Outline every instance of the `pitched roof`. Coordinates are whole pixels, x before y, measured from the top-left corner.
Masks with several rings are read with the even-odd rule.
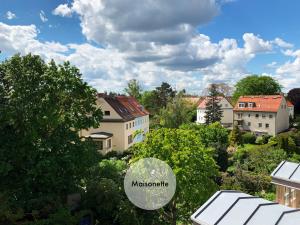
[[[209,99],[209,97],[205,97],[201,99],[202,100],[198,102],[198,106],[197,108],[201,109],[205,109],[206,107],[206,105]],[[217,97],[219,101],[223,99],[226,99],[230,105],[231,105],[231,104],[227,98],[222,96],[218,96],[220,97]]]
[[[280,95],[263,95],[265,96],[259,95],[261,96],[241,96],[238,100],[234,108],[234,111],[248,111],[267,112],[276,112],[279,110],[282,100],[284,97]],[[244,107],[243,108],[239,107],[239,103],[254,103],[253,107],[248,107],[247,105]]]
[[[256,197],[237,191],[218,191],[190,217],[195,224],[204,225],[274,225],[287,225],[300,224],[300,209],[296,210],[261,198]]]
[[[294,106],[292,102],[288,100],[287,101],[287,106],[289,107],[293,107]]]
[[[300,164],[286,161],[282,161],[272,173],[271,175],[272,179],[272,183],[285,185],[286,186],[294,187],[295,188],[300,189]]]
[[[134,117],[139,117],[147,115],[149,115],[149,113],[134,97],[122,96],[117,96],[116,98],[122,103]]]

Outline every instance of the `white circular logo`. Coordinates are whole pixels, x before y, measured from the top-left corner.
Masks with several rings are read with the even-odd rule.
[[[154,158],[144,158],[132,164],[127,172],[124,180],[124,184],[125,192],[129,200],[135,205],[140,208],[147,210],[155,210],[160,208],[166,205],[172,198],[175,193],[176,187],[176,178],[170,166],[164,162],[158,159]]]

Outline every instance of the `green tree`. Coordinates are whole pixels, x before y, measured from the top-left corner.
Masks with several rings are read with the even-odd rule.
[[[230,133],[229,138],[229,142],[230,146],[235,146],[239,145],[243,143],[242,140],[243,140],[241,132],[237,124],[234,124],[232,131]]]
[[[207,97],[206,107],[205,116],[205,120],[206,124],[210,124],[216,122],[220,122],[222,117],[223,112],[219,103],[220,101],[220,94],[217,89],[217,85],[215,84],[211,84],[209,88],[209,93]]]
[[[156,91],[152,90],[153,91],[146,91],[142,93],[141,99],[141,103],[149,112],[151,116],[152,116],[158,113],[159,111],[160,110],[158,104],[157,106],[157,101],[158,95]]]
[[[124,89],[125,93],[129,94],[128,95],[133,97],[137,99],[137,100],[141,100],[141,95],[142,89],[139,83],[136,79],[133,79],[129,81],[126,88]]]
[[[161,216],[166,224],[176,225],[176,221],[188,222],[192,212],[209,198],[215,191],[217,187],[214,181],[218,173],[216,165],[210,148],[204,148],[194,132],[190,130],[174,129],[161,128],[149,133],[145,141],[134,146],[133,153],[134,151],[134,161],[146,157],[154,157],[162,160],[169,164],[176,176],[177,187],[175,195],[170,203],[160,211]]]
[[[80,130],[99,125],[102,118],[102,111],[95,106],[96,96],[96,91],[83,82],[79,70],[68,63],[57,65],[52,60],[48,65],[38,56],[29,55],[25,56],[16,55],[0,64],[0,175],[1,179],[0,186],[0,193],[6,193],[10,203],[23,209],[25,213],[30,213],[35,210],[46,215],[60,205],[65,203],[66,196],[78,190],[88,173],[90,167],[97,163],[97,151],[92,142],[82,140],[78,135]]]
[[[233,96],[233,101],[237,101],[240,96],[249,95],[268,95],[279,94],[281,91],[281,85],[273,78],[269,76],[268,76],[251,75],[244,78],[237,82]]]
[[[156,103],[159,108],[161,108],[166,107],[168,102],[174,98],[176,94],[176,92],[171,86],[171,85],[165,82],[164,81],[161,85],[161,86],[155,88],[157,89],[155,89],[157,100],[156,98]]]

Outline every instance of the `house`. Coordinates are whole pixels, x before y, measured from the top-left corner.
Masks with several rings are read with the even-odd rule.
[[[292,118],[294,118],[294,105],[292,103],[292,101],[291,103],[288,99],[287,102],[287,104],[289,112],[289,116]]]
[[[149,114],[145,108],[141,105],[138,102],[135,98],[126,96],[112,96],[104,94],[98,94],[96,104],[100,107],[103,112],[103,118],[98,128],[90,128],[90,129],[81,131],[81,136],[88,137],[92,138],[98,144],[100,153],[106,153],[112,150],[122,152],[126,150],[135,143],[143,140],[146,134],[149,130]]]
[[[257,197],[252,196],[238,191],[228,191],[218,191],[190,217],[194,225],[293,225],[300,224],[300,211],[292,208]]]
[[[228,127],[232,126],[233,122],[233,107],[226,97],[219,96],[218,98],[219,102],[218,104],[220,105],[223,113],[222,112],[221,124],[226,127]],[[206,97],[199,101],[197,109],[197,118],[196,122],[199,124],[205,124],[206,106],[207,103],[209,99],[209,97]]]
[[[234,121],[239,125],[240,129],[253,132],[257,134],[264,134],[275,135],[289,128],[289,113],[286,100],[283,96],[279,95],[266,95],[264,96],[241,96],[238,100],[233,110],[234,114]]]
[[[282,161],[278,166],[272,173],[271,175],[272,179],[272,183],[276,185],[276,202],[277,202],[283,205],[295,208],[300,208],[300,164],[286,161]]]

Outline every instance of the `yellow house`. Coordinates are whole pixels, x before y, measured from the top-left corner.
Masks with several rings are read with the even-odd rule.
[[[122,152],[126,150],[135,143],[143,140],[144,136],[149,130],[149,114],[133,97],[123,96],[112,96],[104,94],[98,94],[97,102],[96,103],[101,109],[103,113],[103,119],[100,124],[100,127],[96,128],[91,128],[87,130],[81,130],[81,136],[94,138],[92,139],[97,142],[99,149],[102,153],[106,153],[113,150],[115,151]]]

